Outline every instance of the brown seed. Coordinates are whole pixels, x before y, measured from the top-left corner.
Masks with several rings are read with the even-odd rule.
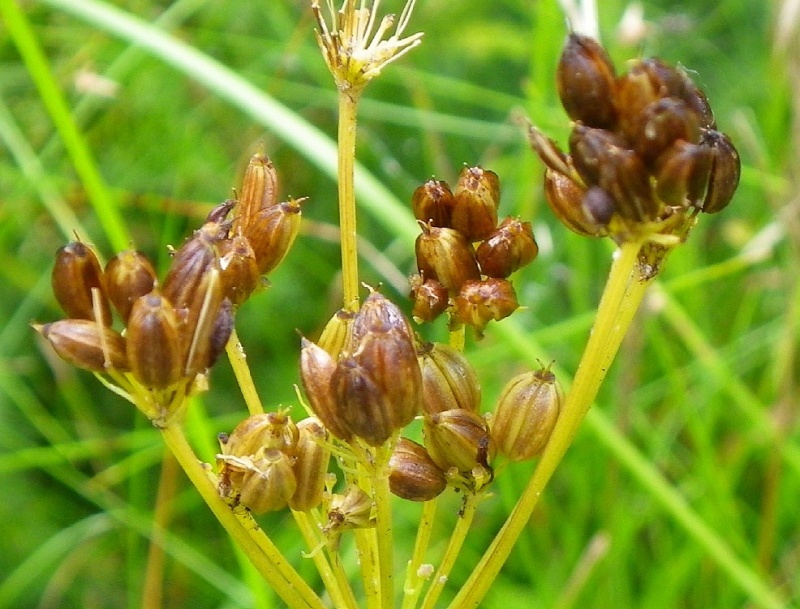
[[[555,377],[548,368],[517,375],[507,383],[499,395],[495,411],[490,423],[492,436],[500,453],[515,461],[531,459],[541,453],[548,441],[560,412],[563,396]]]
[[[226,347],[234,328],[235,318],[233,307],[229,299],[225,298],[220,305],[217,315],[212,327],[209,339],[208,368],[213,367]]]
[[[260,275],[254,252],[248,240],[239,234],[232,238],[223,240],[219,243],[218,252],[220,259],[220,264],[224,298],[228,298],[235,307],[241,305],[259,285]]]
[[[106,264],[104,274],[108,297],[124,323],[127,324],[133,304],[138,298],[151,292],[157,283],[156,273],[148,258],[143,253],[129,249],[119,253]]]
[[[573,127],[569,140],[569,146],[572,163],[583,181],[587,186],[600,185],[602,176],[610,170],[612,165],[614,152],[626,149],[626,142],[620,135],[603,129],[592,128],[577,124]]]
[[[491,277],[504,278],[533,261],[538,253],[538,246],[535,240],[530,223],[509,217],[504,220],[500,225],[476,250],[476,259],[480,267],[482,274]]]
[[[707,194],[703,202],[702,211],[706,213],[716,213],[727,207],[731,200],[739,183],[741,164],[738,152],[729,138],[723,133],[713,130],[708,130],[703,133],[700,145],[713,151],[713,162],[711,170]]]
[[[273,270],[282,262],[292,245],[298,233],[302,215],[301,204],[305,199],[291,199],[286,202],[260,209],[253,217],[248,225],[244,227],[243,234],[248,240],[253,249],[260,273],[267,274]]]
[[[154,389],[163,389],[177,382],[183,377],[184,367],[184,353],[181,342],[179,322],[171,303],[156,290],[137,299],[132,308],[127,327],[127,358],[132,371],[136,379],[145,386]]]
[[[415,190],[412,196],[412,209],[416,219],[438,227],[450,227],[452,212],[455,200],[447,182],[431,179]]]
[[[423,394],[422,409],[425,414],[433,414],[447,410],[462,409],[479,412],[481,401],[481,388],[476,372],[463,353],[445,343],[426,343],[418,352],[419,365],[422,372],[423,384]]]
[[[584,210],[583,202],[587,193],[586,188],[576,183],[568,176],[548,168],[545,172],[544,181],[545,198],[554,214],[567,228],[581,235],[597,237],[604,237],[607,233],[605,224],[596,222],[592,215],[587,215]],[[613,207],[613,200],[610,199]]]
[[[125,339],[115,331],[94,321],[78,319],[69,319],[33,326],[52,346],[58,355],[74,366],[94,372],[104,373],[112,369],[124,372],[129,370],[126,354]]]
[[[700,138],[700,128],[697,117],[682,101],[676,98],[668,97],[657,100],[646,106],[641,112],[638,120],[632,124],[636,131],[627,135],[633,149],[646,164],[651,165],[677,140],[682,140],[688,143],[697,144]]]
[[[293,469],[297,483],[296,491],[289,500],[289,507],[296,511],[307,511],[319,506],[322,501],[327,473],[331,452],[325,443],[327,439],[327,432],[320,421],[313,416],[300,421],[297,425],[299,436],[297,445],[294,451],[295,461]]]
[[[709,175],[714,155],[710,149],[679,140],[659,158],[656,174],[656,193],[661,200],[670,205],[686,207],[701,207],[706,193]]]
[[[412,339],[403,329],[392,328],[387,331],[381,332],[373,331],[363,337],[352,357],[367,376],[380,396],[380,400],[375,399],[376,408],[379,404],[388,411],[387,415],[391,425],[391,431],[398,430],[410,423],[419,411],[422,397],[422,377]],[[336,372],[332,378],[332,386],[336,383]],[[355,428],[351,426],[351,431],[357,435]],[[382,414],[375,419],[383,420]]]
[[[423,231],[417,238],[415,246],[417,265],[419,272],[427,279],[432,279],[436,280],[451,292],[457,292],[466,280],[480,279],[480,272],[475,257],[473,246],[463,234],[453,229],[434,227],[420,222]]]
[[[392,330],[396,330],[406,335],[410,341],[413,336],[413,329],[400,308],[376,290],[372,290],[353,319],[350,350],[355,351],[363,339],[371,333],[384,333]]]
[[[178,310],[188,307],[190,303],[194,301],[201,282],[211,267],[217,265],[219,242],[227,237],[227,229],[225,225],[211,222],[205,224],[192,235],[174,254],[171,265],[163,284],[162,293],[173,305]]]
[[[277,205],[278,187],[278,178],[273,164],[265,154],[260,152],[253,155],[250,160],[243,179],[241,192],[239,197],[238,214],[234,222],[234,230],[241,230],[245,233],[249,233],[251,225],[261,210]]]
[[[450,225],[453,229],[461,233],[468,241],[472,242],[484,239],[495,229],[498,219],[498,208],[500,197],[500,187],[499,178],[494,172],[476,167],[465,167],[461,172],[454,191],[454,205]]]
[[[461,409],[456,409],[428,415],[424,419],[423,433],[427,450],[432,460],[445,472],[452,467],[463,473],[470,472],[477,466],[488,467],[490,461],[494,458],[495,447],[489,433],[489,427],[485,419],[477,413]]]
[[[412,308],[412,316],[416,322],[431,322],[440,316],[447,309],[449,302],[448,291],[441,283],[434,279],[423,279],[422,274],[414,274],[409,279],[411,290],[410,297],[413,303]]]
[[[474,328],[480,338],[487,323],[493,319],[498,321],[510,315],[519,307],[513,285],[506,279],[488,278],[484,280],[466,282],[462,287],[455,300],[454,317],[459,321]]]
[[[396,429],[391,405],[381,387],[372,379],[369,371],[354,357],[346,357],[339,361],[332,375],[330,385],[338,418],[351,434],[361,438],[371,446],[380,446],[390,438]]]
[[[303,337],[301,345],[300,378],[311,407],[327,429],[335,436],[346,443],[353,436],[340,416],[331,386],[331,378],[336,368],[336,362],[327,351]]]
[[[112,324],[111,310],[106,294],[102,269],[95,253],[89,246],[77,240],[58,249],[51,277],[52,289],[57,301],[68,317],[75,319],[95,320],[94,298],[97,299],[100,310],[102,323],[107,326]]]
[[[429,501],[443,492],[447,485],[444,473],[433,461],[425,448],[416,442],[400,437],[389,462],[389,483],[391,492],[395,495],[411,501]]]
[[[598,186],[593,186],[586,191],[581,202],[581,208],[583,212],[583,216],[588,226],[597,227],[598,233],[597,237],[605,234],[605,229],[611,221],[616,210],[616,206],[613,199],[605,190]]]
[[[571,33],[567,40],[558,65],[556,79],[558,94],[567,113],[572,119],[593,127],[612,127],[616,119],[615,96],[615,71],[608,54],[597,41],[587,36]]]

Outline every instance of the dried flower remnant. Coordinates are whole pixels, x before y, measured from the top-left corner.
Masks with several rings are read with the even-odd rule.
[[[683,239],[694,224],[698,212],[713,213],[722,209],[730,202],[739,180],[740,163],[738,154],[727,136],[717,130],[713,113],[706,97],[683,69],[671,67],[656,58],[634,61],[628,73],[616,76],[607,54],[598,43],[590,38],[572,33],[568,38],[558,66],[558,92],[563,105],[575,123],[569,141],[569,155],[564,154],[555,143],[531,125],[529,132],[530,143],[547,167],[545,175],[545,194],[550,207],[569,229],[582,234],[600,236],[611,235],[618,243],[654,238],[666,244],[671,237],[673,245]]]
[[[320,49],[339,90],[357,96],[371,79],[377,77],[387,65],[421,43],[422,32],[403,37],[415,5],[415,0],[407,0],[392,34],[385,38],[395,23],[395,15],[386,15],[378,21],[377,13],[381,0],[374,0],[368,8],[362,0],[356,8],[357,0],[344,0],[340,10],[334,9],[333,0],[326,0],[330,21],[330,26],[326,21],[317,1],[312,2],[312,10],[318,25],[316,35]]]

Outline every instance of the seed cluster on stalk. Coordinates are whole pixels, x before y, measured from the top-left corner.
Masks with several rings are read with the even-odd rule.
[[[454,191],[446,182],[431,179],[415,190],[412,199],[413,212],[422,230],[416,241],[415,248],[418,273],[410,278],[413,315],[418,321],[432,321],[447,311],[452,328],[462,324],[472,327],[480,337],[488,321],[504,319],[519,307],[515,290],[508,278],[512,273],[533,261],[539,252],[530,223],[511,217],[505,218],[498,226],[498,208],[500,196],[500,182],[496,174],[479,166],[462,169]]]
[[[268,158],[259,152],[250,159],[238,200],[227,200],[215,207],[198,230],[172,255],[171,264],[162,282],[158,278],[152,264],[144,254],[132,249],[119,252],[103,267],[96,252],[84,241],[71,242],[58,250],[52,274],[52,290],[68,319],[34,326],[61,357],[78,367],[110,377],[154,422],[165,425],[188,393],[203,387],[204,373],[212,367],[224,349],[233,328],[235,311],[283,259],[298,233],[301,214],[300,201],[277,202],[277,173]]]
[[[628,72],[618,76],[605,50],[595,39],[573,33],[568,38],[557,69],[557,90],[568,116],[574,121],[567,154],[535,127],[528,129],[531,145],[545,164],[545,196],[554,213],[570,229],[580,234],[599,237],[608,235],[619,242],[661,235],[683,239],[699,213],[717,213],[728,205],[738,184],[740,173],[739,156],[729,137],[718,130],[714,116],[706,96],[693,82],[686,70],[669,66],[657,58],[633,61]]]

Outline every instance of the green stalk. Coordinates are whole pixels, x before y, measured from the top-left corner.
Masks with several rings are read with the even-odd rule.
[[[234,373],[238,385],[241,391],[250,415],[261,414],[264,410],[254,384],[243,347],[234,328],[226,345],[226,352]]]
[[[408,564],[403,592],[404,596],[401,609],[414,609],[422,589],[422,577],[419,571],[423,563],[428,547],[436,512],[437,500],[435,499],[424,502],[412,557]]]
[[[359,285],[357,244],[356,205],[354,187],[355,147],[356,143],[357,111],[360,91],[339,91],[338,146],[338,185],[343,295],[344,308],[352,311],[358,310],[358,299]]]
[[[343,587],[341,577],[338,575],[320,546],[326,542],[321,536],[319,527],[309,513],[292,510],[292,514],[311,553],[311,557],[336,608],[347,609],[357,609],[357,605],[351,589],[345,578]]]
[[[422,603],[421,609],[434,609],[437,601],[448,579],[453,566],[460,552],[473,521],[480,496],[473,492],[467,492],[464,497],[464,503],[458,515],[458,519],[439,567],[433,577],[429,588]]]
[[[529,519],[546,485],[572,441],[580,424],[590,407],[644,294],[647,282],[639,281],[637,266],[641,240],[622,244],[616,253],[605,289],[599,305],[596,320],[563,409],[552,435],[539,461],[532,477],[511,514],[450,606],[454,609],[478,607],[509,555],[516,541]]]
[[[394,572],[393,549],[393,536],[391,502],[391,496],[389,486],[388,462],[395,444],[394,437],[377,450],[377,461],[373,476],[373,498],[376,508],[376,525],[380,579],[381,605],[383,609],[392,609],[394,605]]]
[[[323,603],[310,587],[286,561],[280,552],[253,521],[254,529],[250,530],[219,496],[215,487],[189,445],[180,426],[174,424],[166,427],[161,430],[165,442],[203,499],[219,521],[263,577],[291,609],[325,609]]]
[[[97,164],[87,143],[74,120],[70,109],[48,63],[47,59],[38,42],[23,11],[19,6],[17,0],[0,1],[0,11],[9,34],[27,67],[29,73],[40,93],[40,97],[61,137],[101,224],[112,247],[117,250],[125,249],[130,243],[130,236],[113,198],[98,169]]]

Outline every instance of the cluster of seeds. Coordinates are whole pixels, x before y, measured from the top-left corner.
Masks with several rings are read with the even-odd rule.
[[[163,424],[207,371],[221,354],[233,329],[235,310],[259,285],[261,277],[275,268],[283,259],[298,232],[301,213],[298,201],[277,202],[277,178],[271,163],[259,153],[250,161],[239,200],[226,200],[211,211],[205,223],[174,253],[166,277],[160,282],[152,264],[143,253],[129,249],[115,255],[103,268],[96,253],[86,244],[78,240],[59,249],[52,275],[53,294],[69,318],[35,327],[64,359],[81,368],[107,375],[145,409],[150,419]],[[115,324],[112,308],[120,318]]]
[[[452,327],[462,323],[471,326],[479,336],[488,322],[505,318],[518,308],[516,293],[508,277],[515,271],[533,261],[539,252],[530,224],[509,216],[498,225],[498,205],[500,197],[500,184],[496,173],[477,167],[464,167],[453,192],[446,182],[431,179],[415,190],[412,199],[413,212],[422,229],[415,246],[418,273],[411,277],[413,316],[420,321],[432,321],[445,312],[449,313]]]
[[[713,113],[705,95],[693,82],[685,70],[669,66],[656,58],[634,61],[628,72],[618,76],[605,50],[592,38],[571,33],[561,56],[557,72],[557,88],[563,106],[574,123],[569,140],[569,154],[563,153],[553,142],[532,126],[529,134],[532,145],[546,166],[545,191],[548,203],[562,222],[573,231],[590,236],[611,236],[620,242],[653,233],[683,235],[698,212],[716,213],[728,205],[738,184],[740,172],[739,156],[729,138],[717,130]]]

